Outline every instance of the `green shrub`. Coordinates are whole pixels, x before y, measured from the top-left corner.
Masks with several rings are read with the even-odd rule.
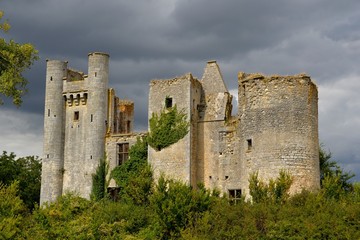
[[[130,148],[129,153],[129,159],[123,164],[118,166],[111,171],[111,176],[115,181],[120,190],[119,194],[122,201],[129,202],[133,203],[137,205],[145,204],[145,205],[149,203],[149,197],[151,193],[153,181],[153,177],[151,169],[147,162],[147,154],[148,146],[146,137],[142,138],[143,139],[138,138],[136,143]]]
[[[108,171],[109,167],[105,157],[101,159],[100,158],[100,162],[96,170],[95,174],[93,174],[92,179],[92,189],[91,196],[90,196],[92,200],[98,201],[106,196],[108,183],[107,184],[106,178]]]
[[[158,151],[171,145],[177,142],[181,139],[185,137],[189,130],[189,122],[187,119],[187,115],[182,111],[178,111],[176,105],[174,107],[168,108],[161,111],[160,115],[153,113],[149,121],[150,130],[148,140],[149,145],[154,149]]]
[[[210,191],[202,188],[196,190],[186,184],[173,180],[165,179],[163,175],[158,179],[158,183],[151,198],[151,206],[155,214],[156,220],[155,230],[157,233],[158,238],[163,239],[176,238],[180,237],[181,231],[186,227],[192,224],[206,212],[211,206],[214,201],[215,197],[212,197]]]

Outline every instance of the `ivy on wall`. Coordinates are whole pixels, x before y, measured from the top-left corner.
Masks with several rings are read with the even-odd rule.
[[[155,150],[159,151],[177,142],[184,137],[185,137],[189,130],[189,123],[187,120],[187,115],[182,111],[178,111],[176,105],[175,106],[162,110],[159,115],[157,113],[153,113],[149,121],[150,128],[150,132],[148,138],[148,144]]]

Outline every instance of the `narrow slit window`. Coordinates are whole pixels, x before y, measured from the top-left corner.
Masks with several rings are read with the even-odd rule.
[[[253,147],[252,143],[252,139],[247,139],[247,150],[250,151],[252,150],[252,145]]]
[[[50,81],[54,80],[53,79],[52,75],[50,78]]]
[[[166,97],[165,102],[165,107],[167,108],[171,108],[173,105],[173,99],[170,97]]]
[[[96,78],[97,76],[97,72],[96,71],[94,75],[95,75]]]
[[[131,131],[131,121],[127,121],[127,133],[130,133]]]
[[[48,117],[50,117],[50,109],[48,109]]]
[[[78,121],[79,119],[79,111],[75,111],[74,114],[74,121]]]
[[[90,118],[91,122],[93,122],[93,115],[92,113]]]

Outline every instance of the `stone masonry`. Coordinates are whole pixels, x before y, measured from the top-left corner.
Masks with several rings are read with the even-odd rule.
[[[242,72],[238,73],[238,114],[232,117],[232,96],[225,85],[220,69],[216,61],[209,61],[206,66],[202,78],[198,79],[190,73],[183,76],[170,79],[151,81],[149,95],[149,118],[164,109],[175,106],[186,113],[190,125],[188,134],[178,142],[160,151],[155,150],[149,147],[148,158],[156,179],[162,174],[182,181],[196,187],[197,183],[203,183],[208,189],[217,189],[230,197],[236,198],[242,195],[248,196],[248,179],[250,174],[257,172],[262,180],[267,181],[272,178],[276,178],[281,170],[289,172],[295,180],[290,191],[294,193],[304,188],[311,190],[318,189],[320,184],[318,129],[317,88],[308,75],[282,76],[265,76],[261,74],[247,74]],[[58,197],[67,192],[73,192],[89,199],[92,185],[92,177],[101,159],[105,157],[109,164],[110,171],[127,160],[129,148],[135,143],[137,138],[147,134],[133,132],[134,112],[134,104],[131,100],[118,99],[113,89],[108,89],[109,61],[109,54],[96,52],[89,54],[89,63],[88,74],[68,68],[66,61],[47,60],[45,108],[44,117],[44,150],[41,195],[41,203],[54,201]],[[109,191],[117,188],[115,182],[110,179]]]

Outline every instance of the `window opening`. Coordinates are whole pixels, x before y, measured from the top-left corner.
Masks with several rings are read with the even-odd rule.
[[[119,144],[118,145],[118,165],[121,165],[125,163],[128,159],[129,143],[121,143]]]
[[[91,122],[93,122],[93,114],[91,114]]]
[[[50,81],[54,80],[53,79],[52,75],[50,78]]]
[[[50,115],[50,109],[48,109],[48,118]]]
[[[131,121],[127,121],[127,133],[130,133],[131,131],[130,127],[131,125]]]
[[[238,204],[236,203],[240,202],[241,198],[241,189],[229,189],[228,191],[228,195],[230,203],[231,204]]]
[[[78,121],[79,119],[79,111],[75,111],[74,114],[74,121]]]
[[[167,108],[171,108],[173,105],[173,101],[171,100],[174,100],[170,97],[166,97],[165,102],[165,107]]]
[[[97,72],[95,72],[95,77],[97,77]]]
[[[250,151],[252,150],[252,139],[247,139],[247,150]]]

